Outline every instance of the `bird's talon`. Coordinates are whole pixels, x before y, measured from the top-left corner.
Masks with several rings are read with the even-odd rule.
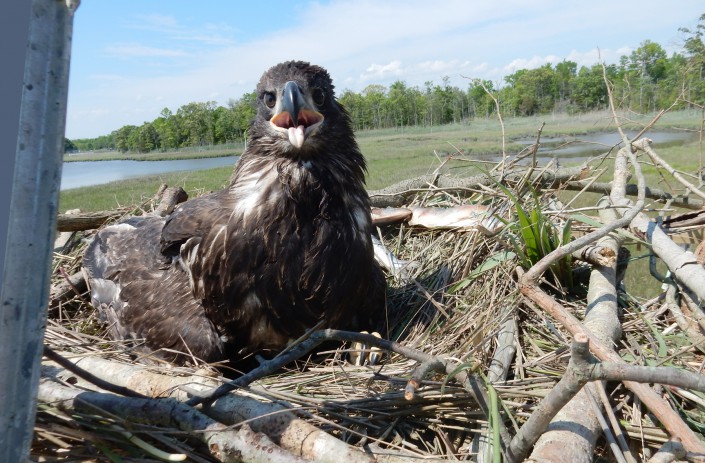
[[[380,360],[381,360],[382,354],[381,350],[377,347],[373,346],[369,346],[364,343],[354,342],[349,355],[350,363],[356,366],[362,366],[367,365],[372,366],[377,365]],[[371,335],[381,339],[381,335],[377,332],[369,333],[366,331],[362,331],[361,334],[371,334]]]

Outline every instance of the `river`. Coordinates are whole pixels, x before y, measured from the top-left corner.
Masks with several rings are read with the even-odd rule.
[[[536,156],[542,164],[547,159],[557,158],[571,163],[582,162],[593,156],[605,153],[613,147],[621,147],[620,135],[616,132],[604,132],[581,135],[573,137],[564,136],[560,137],[541,137],[541,145]],[[694,137],[693,132],[669,131],[652,131],[645,136],[652,139],[655,146],[660,147],[679,145]],[[516,143],[527,145],[535,144],[535,138],[528,138],[516,139]],[[635,132],[625,132],[630,139],[638,134]]]
[[[102,184],[114,181],[145,176],[181,171],[194,171],[234,165],[238,157],[234,156],[225,157],[157,161],[143,161],[123,160],[80,162],[67,162],[63,164],[61,186],[62,190]]]

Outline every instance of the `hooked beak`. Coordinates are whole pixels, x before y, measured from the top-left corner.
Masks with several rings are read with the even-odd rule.
[[[272,118],[270,122],[276,130],[283,132],[287,132],[290,143],[297,148],[301,148],[306,139],[320,124],[324,118],[322,114],[313,108],[311,104],[305,99],[298,85],[294,81],[290,81],[285,84],[283,92],[278,108],[278,112]]]

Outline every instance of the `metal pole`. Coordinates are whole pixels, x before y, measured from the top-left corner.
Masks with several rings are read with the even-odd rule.
[[[79,0],[32,0],[17,144],[2,285],[0,289],[0,453],[0,461],[4,463],[25,462],[29,454],[36,411],[36,402],[49,291],[52,248],[56,224],[63,152],[73,15]]]

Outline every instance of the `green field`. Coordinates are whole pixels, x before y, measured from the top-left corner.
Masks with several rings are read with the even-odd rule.
[[[409,127],[397,129],[366,131],[357,133],[357,140],[368,162],[367,184],[370,189],[378,189],[404,179],[435,171],[443,162],[447,155],[462,151],[458,159],[445,164],[442,171],[462,176],[474,174],[487,166],[487,160],[502,153],[502,131],[498,119],[478,119],[462,124],[428,127]],[[119,206],[134,205],[153,195],[162,183],[182,187],[192,196],[202,192],[222,188],[228,180],[232,168],[218,168],[210,170],[174,173],[63,191],[61,195],[60,211],[78,208],[84,211],[94,211],[112,209]],[[505,152],[509,155],[518,153],[524,146],[515,142],[519,139],[536,136],[543,123],[542,138],[561,136],[576,137],[593,132],[616,130],[609,114],[603,111],[575,116],[555,115],[505,119]],[[158,160],[231,155],[241,153],[245,145],[230,145],[185,150],[169,153],[127,154],[108,152],[67,156],[67,161],[102,159],[127,159]],[[702,147],[694,142],[669,148],[662,156],[676,167],[688,172],[697,172],[701,161]],[[700,112],[681,111],[667,114],[657,124],[658,129],[698,130],[702,121]],[[649,185],[656,186],[663,181],[656,170],[646,168]],[[651,117],[630,115],[631,127],[638,128],[649,121]]]

